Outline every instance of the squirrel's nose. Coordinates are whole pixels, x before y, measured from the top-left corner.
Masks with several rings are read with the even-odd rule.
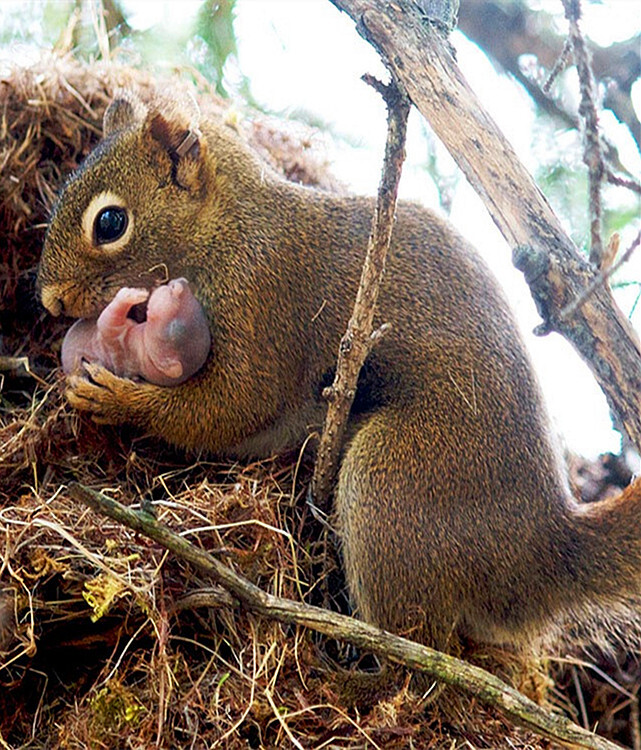
[[[61,314],[63,309],[63,304],[60,295],[60,290],[55,287],[46,287],[41,289],[41,301],[44,306],[52,315],[57,316]]]

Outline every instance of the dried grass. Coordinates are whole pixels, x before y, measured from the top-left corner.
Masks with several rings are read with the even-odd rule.
[[[345,595],[334,553],[303,502],[310,466],[296,454],[248,465],[210,463],[201,456],[185,456],[126,429],[99,428],[67,408],[57,364],[61,333],[69,323],[45,317],[35,297],[34,280],[48,210],[61,182],[99,139],[102,112],[116,87],[128,86],[150,95],[155,83],[147,73],[110,63],[82,64],[71,58],[51,56],[32,69],[16,71],[0,82],[2,125],[0,190],[1,390],[0,413],[0,746],[61,748],[250,747],[360,748],[549,747],[549,743],[512,729],[499,717],[463,697],[449,702],[448,710],[431,708],[404,690],[361,713],[344,700],[325,665],[329,654],[345,661],[349,651],[304,631],[259,619],[228,603],[224,593],[150,541],[76,506],[65,493],[65,484],[74,479],[107,492],[127,504],[146,503],[163,522],[208,550],[214,550],[253,582],[276,594],[345,610]],[[336,188],[326,170],[305,153],[305,139],[277,129],[273,122],[257,118],[249,127],[259,148],[292,178]],[[602,681],[592,698],[608,705],[604,714],[621,715],[627,697]]]

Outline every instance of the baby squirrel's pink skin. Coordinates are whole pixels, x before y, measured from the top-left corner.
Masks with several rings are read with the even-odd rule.
[[[118,376],[132,378],[141,378],[153,384],[167,386],[177,385],[190,377],[202,367],[209,353],[211,342],[209,329],[202,309],[184,277],[155,288],[151,294],[145,289],[123,287],[96,320],[79,319],[68,331],[63,342],[61,355],[64,372],[70,373],[80,368],[83,359],[89,362],[98,362]],[[148,300],[147,319],[140,324],[127,316],[132,307]]]

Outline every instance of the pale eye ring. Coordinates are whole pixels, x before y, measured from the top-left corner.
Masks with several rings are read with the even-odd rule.
[[[115,241],[122,237],[126,230],[128,225],[128,216],[127,212],[123,207],[117,206],[108,206],[99,211],[94,220],[94,240],[97,245],[107,244]]]

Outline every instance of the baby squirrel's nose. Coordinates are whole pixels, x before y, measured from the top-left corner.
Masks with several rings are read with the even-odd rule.
[[[63,304],[60,295],[60,291],[55,287],[44,287],[41,291],[41,301],[44,306],[52,315],[57,316],[61,314],[63,309]]]

